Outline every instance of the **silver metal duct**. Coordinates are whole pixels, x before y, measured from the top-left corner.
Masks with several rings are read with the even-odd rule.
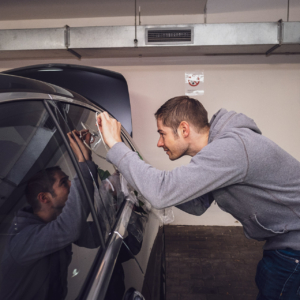
[[[171,56],[227,55],[238,55],[249,54],[253,55],[290,54],[300,54],[300,22],[278,22],[270,23],[246,23],[212,24],[169,25],[157,26],[137,26],[137,44],[134,43],[135,35],[135,26],[84,27],[44,29],[0,30],[0,60],[13,59],[73,58],[75,56],[87,58],[110,57],[134,57],[141,56],[148,57]],[[149,32],[160,32],[156,37],[155,43],[149,42],[148,36]],[[182,31],[190,30],[190,39],[185,42]]]

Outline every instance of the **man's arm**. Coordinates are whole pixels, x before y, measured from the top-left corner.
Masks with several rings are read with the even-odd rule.
[[[248,162],[244,147],[241,140],[232,133],[230,133],[209,144],[193,157],[188,165],[182,166],[170,171],[162,171],[154,168],[140,159],[136,153],[128,149],[125,144],[118,142],[110,149],[107,155],[107,160],[115,165],[124,176],[129,183],[136,189],[156,208],[160,209],[180,204],[196,198],[214,190],[233,184],[239,183],[243,181],[247,173]]]
[[[196,198],[216,189],[242,182],[247,175],[248,165],[248,159],[244,145],[240,138],[234,133],[225,134],[206,146],[194,156],[189,164],[175,169],[171,171],[161,171],[152,167],[139,159],[138,154],[128,149],[121,141],[121,124],[105,112],[98,115],[97,122],[102,132],[105,143],[111,148],[107,155],[107,160],[115,165],[124,176],[131,186],[140,192],[155,208],[160,209],[180,204]]]

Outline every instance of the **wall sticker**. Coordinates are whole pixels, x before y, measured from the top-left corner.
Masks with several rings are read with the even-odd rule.
[[[185,75],[185,95],[192,96],[196,96],[203,95],[204,93],[204,72],[186,72]]]

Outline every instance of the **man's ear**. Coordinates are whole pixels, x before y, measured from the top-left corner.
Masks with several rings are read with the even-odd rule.
[[[42,192],[40,193],[39,193],[37,197],[38,201],[42,204],[46,204],[50,202],[50,193],[46,192]]]
[[[189,124],[185,121],[182,121],[179,126],[179,129],[182,134],[183,137],[186,138],[189,136],[190,132],[190,128]]]

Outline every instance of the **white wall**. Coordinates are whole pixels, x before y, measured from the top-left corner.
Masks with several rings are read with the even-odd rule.
[[[155,120],[153,114],[167,99],[177,95],[183,95],[185,91],[184,82],[184,72],[189,71],[204,71],[205,77],[205,95],[198,98],[207,109],[210,117],[221,107],[243,113],[254,119],[264,134],[277,143],[300,161],[300,136],[298,132],[300,125],[300,64],[248,65],[207,65],[163,66],[115,67],[110,68],[120,72],[126,77],[129,87],[132,106],[134,139],[143,154],[153,166],[160,169],[169,170],[189,162],[189,158],[187,157],[171,163],[163,150],[156,147],[158,137]],[[174,208],[175,218],[174,224],[205,225],[238,225],[231,216],[219,210],[217,205],[213,205],[202,217],[194,217]]]

